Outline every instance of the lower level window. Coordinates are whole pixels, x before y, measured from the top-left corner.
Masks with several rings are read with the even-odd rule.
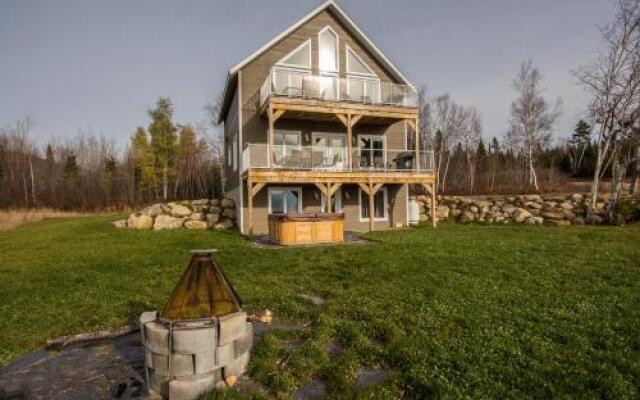
[[[387,188],[382,188],[378,190],[374,196],[374,220],[386,220],[388,216],[387,213],[388,203],[388,199]],[[369,221],[369,195],[364,192],[365,191],[360,190],[360,219],[364,221]]]
[[[301,194],[301,188],[269,188],[269,213],[274,214],[300,213],[302,209]]]

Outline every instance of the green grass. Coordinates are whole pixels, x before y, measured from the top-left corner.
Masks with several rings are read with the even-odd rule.
[[[412,398],[636,398],[640,395],[640,227],[573,227],[565,229],[523,226],[483,226],[444,224],[436,230],[425,228],[370,234],[373,244],[267,250],[257,249],[233,232],[156,232],[116,231],[108,223],[114,216],[40,222],[0,234],[0,366],[43,346],[47,338],[125,324],[142,311],[161,307],[188,262],[190,248],[215,247],[221,250],[217,257],[249,309],[270,308],[278,319],[310,324],[303,332],[271,333],[255,348],[250,367],[251,375],[284,398],[311,379],[324,379],[332,398],[395,398],[403,395]],[[352,387],[359,368],[382,367],[394,374],[388,382],[358,393]],[[328,301],[318,307],[295,296],[300,293],[319,295]],[[339,344],[345,351],[334,357],[325,352],[330,343]],[[296,339],[301,346],[290,350],[283,344]]]

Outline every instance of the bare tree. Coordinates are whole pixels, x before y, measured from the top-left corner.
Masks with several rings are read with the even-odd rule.
[[[460,125],[460,136],[459,138],[463,146],[465,154],[465,159],[467,164],[468,172],[469,192],[473,194],[475,179],[475,152],[482,135],[482,128],[480,115],[475,107],[461,108],[461,115],[462,120]]]
[[[510,127],[506,138],[508,142],[524,156],[527,167],[529,185],[539,192],[539,185],[535,167],[536,158],[540,150],[549,144],[553,126],[560,114],[561,100],[557,99],[556,106],[552,109],[549,104],[542,95],[541,82],[542,77],[538,69],[534,67],[532,61],[522,62],[519,72],[513,82],[513,87],[519,96],[512,102],[511,111]]]
[[[610,163],[616,171],[612,171],[613,175],[611,213],[619,194],[620,183],[626,169],[619,165],[623,144],[631,138],[640,100],[640,0],[620,0],[617,5],[618,9],[613,23],[601,29],[602,44],[597,57],[590,65],[582,67],[575,72],[578,82],[593,96],[589,109],[590,116],[596,126],[597,157],[592,185],[590,214],[591,216],[598,197],[600,181],[605,170],[605,166]]]

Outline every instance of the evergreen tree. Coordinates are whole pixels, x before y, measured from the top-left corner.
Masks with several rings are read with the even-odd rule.
[[[148,129],[151,139],[151,147],[154,157],[156,175],[159,175],[162,183],[163,197],[164,201],[168,198],[169,182],[170,178],[174,175],[175,162],[177,150],[177,146],[176,142],[177,138],[176,132],[177,130],[172,120],[173,112],[173,105],[171,99],[161,97],[156,104],[156,108],[148,111],[151,121]]]
[[[137,190],[151,189],[156,190],[156,176],[154,168],[154,154],[153,154],[147,133],[143,127],[138,127],[131,139],[132,153],[135,166],[135,186]]]
[[[487,158],[487,152],[482,138],[480,138],[476,152],[476,154],[478,161],[478,165],[480,166],[484,165],[485,162]]]
[[[80,169],[78,164],[76,154],[68,154],[65,159],[63,170],[64,177],[67,179],[76,179],[79,177],[79,173]]]
[[[592,130],[590,125],[583,120],[579,120],[569,142],[569,155],[571,159],[571,172],[575,175],[583,175],[582,166],[587,152],[591,144],[591,136]]]

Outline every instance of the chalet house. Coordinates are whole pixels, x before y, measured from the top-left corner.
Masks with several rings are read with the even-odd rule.
[[[243,234],[263,234],[268,231],[268,214],[312,213],[335,212],[344,214],[344,229],[357,231],[403,227],[409,224],[409,185],[424,186],[433,195],[433,154],[420,148],[416,132],[419,128],[417,89],[366,36],[336,3],[327,1],[231,69],[228,74],[219,120],[224,123],[226,186],[227,196],[236,200],[238,207],[237,222]]]

